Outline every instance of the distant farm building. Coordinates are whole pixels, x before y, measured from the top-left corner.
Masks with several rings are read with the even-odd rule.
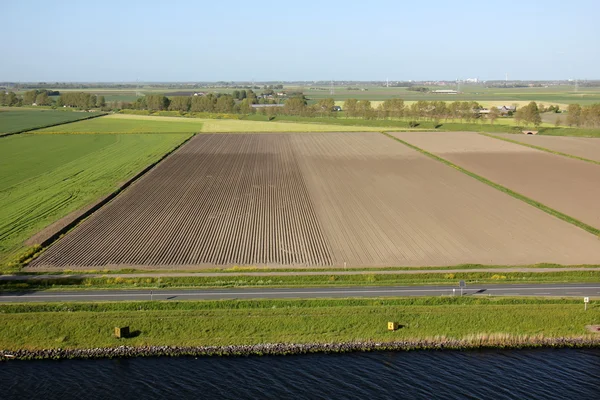
[[[458,91],[454,90],[448,90],[442,89],[440,90],[435,90],[431,91],[431,93],[436,94],[458,94]]]
[[[251,107],[257,109],[264,108],[283,107],[284,107],[284,104],[252,104]]]

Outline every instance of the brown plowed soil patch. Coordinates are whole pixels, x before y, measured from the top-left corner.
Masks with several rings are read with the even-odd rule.
[[[468,132],[423,132],[419,133],[404,132],[393,134],[399,138],[422,149],[437,155],[463,168],[528,197],[596,228],[600,228],[600,166],[583,161],[569,158]]]
[[[48,249],[30,265],[29,270],[123,268],[198,268],[223,265],[349,266],[402,266],[455,265],[465,263],[496,264],[531,264],[545,262],[568,264],[586,264],[600,261],[600,242],[592,235],[490,187],[377,133],[199,135]]]
[[[551,150],[600,162],[600,138],[561,137],[537,135],[527,135],[507,134],[495,133],[492,135],[528,144],[538,146]]]

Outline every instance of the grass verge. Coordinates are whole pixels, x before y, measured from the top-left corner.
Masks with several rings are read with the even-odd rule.
[[[574,225],[584,230],[597,236],[600,236],[600,230],[576,219],[560,212],[532,199],[503,186],[465,169],[445,159],[393,136],[385,132],[380,132],[385,136],[419,152],[427,156],[445,164],[471,177],[496,189],[535,207],[549,214]]]
[[[514,140],[508,138],[502,137],[497,136],[483,132],[479,132],[481,135],[500,140],[527,147],[557,155],[592,163],[600,165],[599,161],[589,159],[553,150],[539,146],[534,145]]]
[[[345,268],[339,267],[288,268],[276,268],[253,266],[235,266],[223,268],[191,269],[141,269],[137,268],[109,269],[74,270],[68,269],[60,271],[22,271],[14,272],[14,275],[30,276],[45,275],[55,276],[66,275],[99,275],[142,274],[162,274],[166,273],[183,274],[188,274],[192,273],[198,275],[213,273],[231,274],[260,273],[291,273],[330,272],[334,274],[342,271],[347,272],[375,272],[373,273],[392,271],[414,271],[459,270],[487,269],[494,270],[504,270],[517,268],[530,269],[561,269],[594,268],[600,270],[600,264],[565,265],[550,263],[541,263],[528,265],[496,265],[474,264],[462,264],[451,266],[393,267],[349,267]],[[40,248],[33,248],[23,255],[24,259],[32,257],[26,254],[36,254]]]
[[[281,300],[178,302],[69,303],[55,304],[18,304],[0,305],[0,350],[32,349],[117,347],[122,345],[135,346],[217,346],[265,343],[330,343],[366,340],[386,342],[411,339],[442,338],[464,339],[496,335],[505,337],[529,335],[540,337],[578,337],[589,335],[585,327],[598,322],[600,315],[600,307],[593,302],[585,312],[579,300],[556,299],[474,298],[446,298],[347,299],[325,300]],[[134,337],[119,340],[112,335],[114,326],[130,326]],[[387,330],[387,321],[398,322],[402,328],[393,332]]]
[[[109,277],[87,278],[83,276],[25,280],[0,280],[0,291],[17,291],[57,289],[131,289],[176,288],[222,288],[245,287],[293,287],[346,286],[427,285],[457,285],[460,279],[470,284],[517,283],[579,283],[600,281],[600,271],[560,271],[558,272],[472,272],[450,273],[392,274],[369,274],[339,275],[334,272],[326,275],[284,275],[262,276],[201,276],[167,277]]]

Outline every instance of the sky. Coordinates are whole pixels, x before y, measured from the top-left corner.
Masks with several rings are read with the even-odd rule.
[[[326,80],[448,80],[474,78],[485,80],[511,79],[526,80],[569,79],[600,79],[600,0],[491,1],[451,0],[341,1],[256,1],[104,0],[95,2],[63,0],[2,0],[0,31],[0,81],[23,82],[135,82],[259,81]]]

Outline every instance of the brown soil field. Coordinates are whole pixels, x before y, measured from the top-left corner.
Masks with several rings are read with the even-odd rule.
[[[118,265],[193,265],[252,264],[331,265],[331,258],[327,243],[322,233],[288,136],[283,135],[199,135],[74,230],[32,263],[32,267],[47,265],[63,267],[82,266],[92,267]]]
[[[469,132],[423,132],[419,133],[404,132],[393,134],[398,138],[429,152],[437,155],[461,167],[566,214],[596,228],[600,228],[600,166],[583,161],[561,156]]]
[[[600,138],[591,138],[569,137],[534,135],[528,135],[508,134],[494,133],[493,135],[527,144],[545,148],[551,150],[600,162]]]
[[[183,268],[228,265],[345,266],[403,266],[454,265],[464,263],[499,264],[531,264],[541,262],[568,264],[588,264],[600,260],[600,241],[592,235],[490,187],[377,133],[325,133],[321,134],[234,134],[198,135],[142,178],[49,248],[30,264],[29,270],[121,268]]]

